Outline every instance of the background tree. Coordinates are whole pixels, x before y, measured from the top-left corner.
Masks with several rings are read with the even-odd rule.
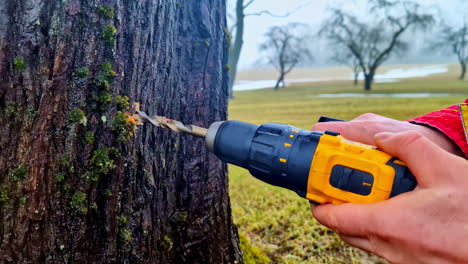
[[[233,25],[229,30],[228,34],[230,43],[228,64],[229,72],[229,82],[228,86],[229,94],[229,98],[233,98],[233,88],[235,81],[240,57],[244,41],[245,18],[249,16],[256,16],[267,15],[280,18],[289,16],[298,10],[304,7],[310,3],[310,2],[304,4],[297,7],[293,10],[287,13],[282,15],[274,14],[267,10],[263,10],[256,12],[246,13],[246,11],[256,0],[236,0],[235,9],[235,17],[231,20],[233,20]]]
[[[0,114],[2,122],[0,144],[0,263],[242,263],[236,228],[232,222],[227,188],[226,165],[207,152],[203,140],[177,134],[147,125],[135,130],[134,120],[129,116],[131,103],[140,101],[143,111],[165,115],[202,126],[226,118],[227,92],[227,42],[222,29],[226,27],[224,1],[208,0],[186,1],[130,1],[112,0],[93,2],[83,0],[55,1],[42,0],[32,1],[0,0]]]
[[[279,76],[275,86],[275,90],[285,86],[285,76],[290,73],[293,69],[301,63],[304,63],[312,60],[312,56],[309,50],[307,39],[308,37],[305,32],[305,25],[297,23],[291,23],[284,26],[275,26],[269,29],[265,36],[266,36],[265,42],[260,46],[260,50],[264,53],[265,60],[279,72]]]
[[[461,27],[456,28],[449,26],[444,26],[439,35],[437,33],[437,38],[428,50],[433,51],[438,51],[442,50],[450,54],[456,55],[460,65],[461,69],[461,73],[459,79],[464,81],[466,74],[467,70],[468,56],[468,23],[465,21]]]
[[[324,22],[319,34],[328,39],[333,46],[338,49],[345,49],[357,59],[363,72],[365,80],[364,89],[367,91],[371,89],[377,69],[394,53],[401,53],[407,49],[408,43],[402,40],[402,35],[409,30],[424,30],[434,23],[434,16],[426,12],[422,11],[420,5],[414,2],[394,0],[369,0],[369,20],[360,20],[355,16],[339,9],[331,9],[328,19]]]
[[[341,65],[345,65],[349,67],[352,70],[353,74],[353,83],[355,86],[359,85],[359,76],[361,72],[361,67],[358,59],[351,54],[348,49],[338,49],[334,51],[336,53],[331,57],[331,61],[332,61]]]

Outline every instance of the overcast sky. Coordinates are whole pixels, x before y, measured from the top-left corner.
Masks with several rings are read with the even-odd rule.
[[[268,28],[274,25],[281,25],[293,22],[297,22],[306,23],[312,25],[320,25],[326,15],[327,6],[340,6],[364,16],[367,0],[256,0],[246,11],[246,13],[255,13],[262,10],[266,10],[279,15],[287,13],[295,9],[300,6],[304,6],[288,17],[284,18],[275,18],[267,15],[257,16],[250,16],[246,18],[246,25],[244,39],[244,45],[240,61],[240,67],[245,69],[251,67],[254,62],[258,60],[258,47],[264,40],[264,34]],[[465,14],[468,15],[468,0],[414,0],[428,7],[440,7],[443,13],[444,19],[452,23],[461,23]],[[228,0],[228,12],[233,14],[235,0]],[[248,2],[248,0],[243,1]]]

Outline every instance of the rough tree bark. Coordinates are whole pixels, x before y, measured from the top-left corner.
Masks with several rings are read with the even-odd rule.
[[[2,121],[0,144],[0,263],[234,263],[242,261],[236,229],[232,222],[227,187],[226,166],[206,151],[203,141],[149,126],[139,127],[135,132],[132,120],[126,115],[127,105],[125,95],[133,102],[140,102],[143,110],[168,116],[201,126],[226,118],[227,92],[227,42],[223,30],[225,26],[225,1],[207,0],[188,1],[122,0],[89,1],[83,0],[49,1],[45,0],[1,0],[0,5],[0,116]]]

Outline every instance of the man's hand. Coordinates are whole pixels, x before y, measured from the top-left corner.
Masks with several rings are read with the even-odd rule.
[[[349,122],[336,122],[318,123],[311,129],[314,130],[323,131],[330,130],[340,132],[342,136],[349,140],[359,142],[370,145],[374,145],[374,137],[377,133],[386,132],[391,132],[396,133],[406,131],[414,131],[418,132],[442,148],[456,155],[463,156],[463,154],[458,146],[450,139],[442,133],[435,129],[402,121],[399,121],[374,114],[368,113],[362,115],[355,119]]]
[[[373,143],[386,152],[399,158],[407,164],[419,183],[418,187],[414,191],[397,196],[389,200],[377,203],[363,205],[353,204],[316,206],[312,210],[315,217],[322,224],[329,227],[339,234],[343,240],[351,245],[376,254],[393,263],[468,263],[468,161],[447,152],[417,132],[409,131],[401,133],[383,133],[377,134]]]

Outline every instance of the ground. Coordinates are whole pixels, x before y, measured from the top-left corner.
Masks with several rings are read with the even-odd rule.
[[[449,93],[454,95],[447,97],[417,98],[320,98],[316,96],[321,93],[362,93],[362,87],[353,87],[350,82],[318,83],[303,84],[276,91],[269,89],[234,93],[235,99],[230,102],[229,119],[246,121],[258,124],[269,122],[285,123],[309,130],[321,115],[348,120],[352,119],[363,113],[370,112],[401,120],[407,119],[463,101],[468,95],[468,82],[456,81],[456,67],[452,66],[449,73],[422,79],[413,79],[398,83],[376,84],[372,93]],[[241,234],[246,235],[252,246],[261,250],[274,263],[385,263],[383,260],[347,246],[332,232],[318,224],[311,215],[309,203],[292,192],[268,185],[250,176],[247,171],[230,165],[229,170],[231,199],[234,218]]]

